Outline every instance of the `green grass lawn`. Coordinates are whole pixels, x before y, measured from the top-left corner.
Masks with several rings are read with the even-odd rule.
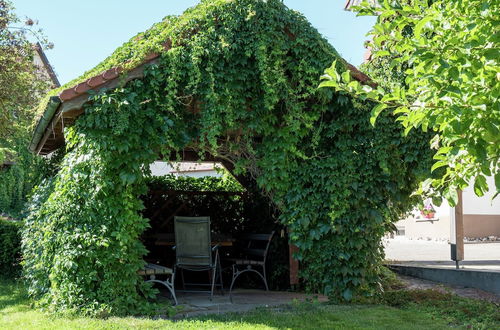
[[[442,329],[450,326],[450,319],[442,319],[431,313],[420,311],[413,308],[402,309],[383,305],[347,305],[299,304],[277,308],[263,308],[244,314],[230,314],[204,317],[178,321],[162,320],[128,317],[119,318],[97,319],[80,317],[72,318],[66,318],[48,315],[42,312],[31,308],[24,289],[21,284],[6,280],[0,280],[0,329],[121,329],[135,328],[158,329],[303,329]]]

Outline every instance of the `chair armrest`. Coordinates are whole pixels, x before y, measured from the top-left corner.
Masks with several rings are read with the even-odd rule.
[[[219,250],[217,249],[221,246],[218,244],[216,244],[216,245],[212,247],[212,251],[214,251]]]

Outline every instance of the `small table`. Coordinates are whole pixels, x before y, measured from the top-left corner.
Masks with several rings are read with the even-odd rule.
[[[159,246],[175,246],[175,236],[172,232],[167,234],[158,234],[154,235],[155,240],[154,245]],[[212,234],[211,237],[212,240],[211,245],[213,246],[217,245],[221,246],[226,247],[232,246],[235,239],[229,236],[221,234]]]

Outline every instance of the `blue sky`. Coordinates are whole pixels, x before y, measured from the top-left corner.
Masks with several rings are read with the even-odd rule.
[[[181,14],[185,9],[196,4],[199,0],[78,0],[74,1],[62,0],[11,0],[16,8],[16,14],[22,18],[28,17],[38,20],[40,26],[51,42],[55,43],[55,48],[45,53],[53,66],[62,85],[95,66],[109,55],[118,47],[136,34],[147,29],[156,22],[161,21],[164,16]],[[303,13],[340,53],[348,61],[355,65],[362,64],[364,51],[363,44],[367,38],[365,35],[373,24],[375,19],[371,17],[356,17],[354,13],[343,11],[345,0],[284,0],[287,6]]]

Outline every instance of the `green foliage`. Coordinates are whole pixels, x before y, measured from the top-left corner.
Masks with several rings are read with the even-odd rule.
[[[14,164],[3,168],[0,167],[0,213],[8,214],[14,217],[20,216],[24,211],[28,197],[34,186],[38,184],[43,178],[49,174],[49,166],[48,162],[40,157],[34,155],[29,152],[26,147],[26,139],[21,137],[14,140],[13,147],[9,153],[9,159]],[[15,149],[15,153],[11,152]]]
[[[241,194],[242,186],[233,178],[227,175],[225,178],[211,177],[196,178],[192,177],[177,177],[173,175],[167,175],[162,177],[152,177],[145,180],[149,190],[142,198],[145,208],[142,212],[142,216],[149,219],[150,228],[144,233],[153,235],[158,232],[173,233],[175,228],[172,220],[164,224],[166,218],[173,214],[184,216],[211,216],[211,231],[218,233],[235,235],[244,229],[244,223],[249,220],[245,217],[246,202],[250,201]],[[194,194],[190,192],[231,192],[237,194]],[[269,222],[273,224],[273,219],[263,218],[259,223]],[[157,216],[160,208],[164,216]],[[179,194],[180,191],[188,191],[188,194]],[[167,200],[167,207],[164,206]]]
[[[500,108],[499,42],[500,35],[498,31],[500,5],[498,1],[469,0],[465,1],[439,1],[414,0],[410,1],[381,1],[376,8],[365,2],[356,9],[360,15],[378,15],[378,20],[370,33],[373,37],[372,50],[376,63],[372,67],[382,64],[372,77],[381,84],[376,88],[362,85],[337,72],[342,69],[334,66],[326,72],[322,86],[349,93],[359,98],[374,100],[380,104],[372,114],[373,122],[384,108],[391,109],[408,133],[413,128],[419,128],[425,132],[429,130],[436,134],[431,143],[436,152],[434,170],[444,166],[445,173],[424,184],[422,190],[439,190],[453,206],[457,200],[456,190],[473,184],[476,195],[481,196],[491,188],[487,185],[485,176],[500,177]],[[500,180],[496,180],[495,197],[500,191]],[[379,70],[385,70],[385,74],[375,75]]]
[[[317,90],[318,80],[325,67],[340,56],[301,15],[288,9],[278,0],[205,0],[179,17],[162,22],[118,50],[106,63],[136,54],[171,39],[172,49],[161,52],[159,63],[148,66],[143,79],[131,81],[124,86],[92,95],[83,115],[66,133],[67,149],[60,171],[51,182],[35,196],[38,202],[30,216],[23,237],[26,276],[30,284],[30,293],[40,302],[56,310],[78,309],[86,313],[139,314],[146,305],[140,292],[149,295],[150,289],[135,273],[143,265],[142,256],[147,252],[137,238],[148,226],[148,221],[138,214],[144,206],[137,196],[145,194],[149,166],[158,156],[193,148],[200,152],[200,158],[207,152],[235,165],[235,172],[252,181],[279,211],[281,222],[292,230],[291,241],[301,249],[297,256],[302,262],[302,276],[308,289],[325,293],[336,299],[349,299],[360,294],[371,294],[378,290],[378,275],[383,252],[380,240],[388,226],[411,208],[413,201],[410,195],[417,187],[418,182],[429,174],[430,154],[425,137],[413,134],[403,138],[401,128],[389,116],[381,114],[376,130],[369,125],[371,105],[355,101],[326,89]]]
[[[215,191],[238,192],[244,191],[244,188],[230,174],[226,173],[221,177],[212,177],[208,176],[204,177],[193,177],[168,175],[162,176],[152,176],[145,179],[146,183],[150,189],[174,190],[183,191]]]
[[[0,0],[0,141],[0,213],[7,213],[16,217],[23,209],[27,196],[33,187],[45,173],[46,169],[43,160],[29,153],[26,146],[30,138],[29,128],[33,118],[33,109],[39,100],[40,96],[50,88],[50,83],[48,78],[33,61],[36,52],[34,46],[29,39],[34,36],[42,43],[46,42],[40,30],[35,31],[33,20],[29,19],[23,25],[13,11],[12,3],[7,0]],[[4,168],[4,162],[15,165]]]
[[[3,142],[20,129],[24,128],[31,123],[32,117],[31,107],[35,106],[40,95],[49,89],[47,78],[40,71],[33,61],[35,50],[27,35],[33,33],[41,42],[46,43],[40,31],[35,32],[33,20],[28,19],[23,25],[13,11],[12,3],[7,0],[0,0],[0,86],[3,86],[0,90],[0,148],[3,146]]]
[[[0,216],[0,276],[7,278],[13,278],[19,275],[20,269],[21,235],[20,232],[21,223],[16,221],[4,220]]]

